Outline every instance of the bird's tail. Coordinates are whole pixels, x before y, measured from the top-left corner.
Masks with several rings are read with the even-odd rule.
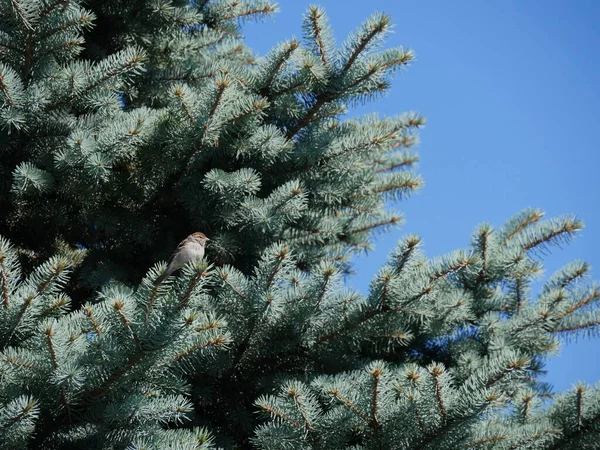
[[[159,286],[169,275],[169,273],[167,272],[165,272],[162,274],[155,280],[154,285],[155,286]]]

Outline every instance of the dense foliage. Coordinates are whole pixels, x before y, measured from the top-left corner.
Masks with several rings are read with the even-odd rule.
[[[402,199],[422,184],[413,172],[415,132],[425,121],[417,114],[343,121],[346,105],[368,100],[386,91],[392,74],[412,60],[412,51],[380,47],[392,24],[385,14],[373,14],[342,46],[335,46],[324,10],[311,6],[304,19],[304,40],[283,42],[264,58],[255,59],[242,42],[240,21],[272,14],[277,8],[266,1],[88,0],[0,0],[0,312],[0,449],[204,449],[217,448],[306,449],[596,449],[600,418],[599,389],[581,385],[555,399],[550,386],[540,381],[545,357],[556,351],[560,337],[597,333],[599,286],[583,281],[590,268],[583,262],[571,263],[533,290],[542,269],[538,250],[569,240],[583,227],[573,216],[544,221],[540,210],[526,210],[498,229],[483,224],[474,231],[470,248],[431,261],[422,253],[418,236],[402,239],[364,296],[342,286],[352,253],[369,247],[371,234],[401,220],[385,208],[386,200]],[[184,236],[200,229],[211,237],[206,260],[194,262],[159,286],[153,283],[165,267],[164,260]]]
[[[256,61],[240,39],[238,18],[268,15],[276,8],[266,2],[217,2],[194,6],[185,1],[61,1],[5,1],[0,40],[0,91],[4,105],[0,119],[1,215],[0,233],[11,238],[32,261],[48,258],[63,244],[87,250],[78,280],[87,295],[111,278],[135,283],[157,259],[166,259],[181,238],[200,229],[212,238],[211,260],[221,263],[234,262],[248,272],[264,249],[283,239],[292,242],[303,265],[309,267],[325,257],[367,247],[370,232],[398,222],[399,217],[384,210],[384,197],[400,198],[422,185],[420,178],[407,170],[393,171],[396,167],[409,168],[417,159],[408,149],[415,141],[412,131],[424,123],[417,114],[339,122],[345,104],[363,100],[385,91],[391,74],[414,58],[412,52],[399,49],[372,52],[390,29],[389,16],[375,15],[338,51],[333,48],[322,11],[314,8],[306,18],[306,36],[313,47],[291,41],[280,44],[266,57]]]

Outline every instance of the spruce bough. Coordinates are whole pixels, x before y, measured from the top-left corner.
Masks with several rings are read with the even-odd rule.
[[[392,24],[386,14],[373,14],[340,48],[334,44],[324,10],[311,6],[304,19],[304,39],[287,41],[259,60],[241,42],[239,20],[272,14],[277,7],[265,1],[131,1],[12,0],[0,2],[0,208],[0,443],[0,449],[198,449],[225,448],[296,449],[535,449],[596,448],[600,412],[599,389],[582,384],[557,397],[541,379],[544,359],[555,351],[562,337],[598,333],[600,288],[584,280],[590,269],[584,262],[573,262],[549,278],[535,296],[531,288],[541,271],[540,250],[570,240],[583,226],[574,216],[545,221],[540,210],[526,210],[498,229],[483,224],[474,230],[470,247],[435,260],[426,259],[416,235],[402,239],[364,296],[341,286],[352,254],[370,246],[370,235],[401,220],[384,208],[386,200],[403,199],[422,184],[414,172],[416,131],[425,122],[418,114],[342,121],[346,104],[368,100],[386,91],[391,75],[413,59],[412,51],[380,48]],[[179,275],[156,287],[165,260],[180,238],[199,229],[211,237],[207,261],[187,265]]]

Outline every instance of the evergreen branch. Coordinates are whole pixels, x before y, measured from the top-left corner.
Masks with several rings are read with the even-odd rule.
[[[354,234],[358,234],[373,230],[374,229],[396,224],[401,222],[401,218],[397,216],[393,216],[388,219],[384,220],[359,228],[347,231],[341,236],[345,236]],[[339,238],[342,240],[344,239]]]
[[[81,90],[74,91],[68,96],[51,105],[51,107],[56,108],[61,107],[68,103],[73,102],[79,95],[86,94],[111,79],[128,72],[133,69],[144,60],[144,54],[140,52],[124,61],[118,66],[85,87]]]
[[[577,424],[579,429],[581,429],[583,425],[582,418],[582,412],[583,394],[585,390],[582,386],[578,386],[576,392],[576,400],[577,420]]]
[[[445,425],[437,429],[438,430],[431,434],[427,434],[418,415],[418,422],[424,435],[426,436],[419,446],[414,447],[414,450],[425,450],[429,445],[440,437],[449,434],[454,429],[461,426],[466,422],[480,415],[488,406],[489,402],[496,398],[494,397],[487,397],[486,402],[480,406],[470,414],[461,417],[457,419],[446,421]],[[418,412],[416,406],[414,411]]]
[[[387,184],[374,188],[371,193],[379,194],[399,190],[405,189],[412,190],[422,187],[423,183],[419,177],[414,177],[412,178],[408,178],[398,183],[393,183]]]
[[[99,78],[96,82],[92,83],[85,88],[83,92],[85,93],[89,92],[107,81],[117,76],[127,72],[129,70],[144,59],[143,55],[140,54],[135,56],[129,60],[123,63],[122,66],[111,71],[105,75]],[[74,93],[70,98],[71,101],[76,97]]]
[[[222,43],[225,39],[227,37],[227,33],[220,32],[213,38],[215,39],[208,40],[202,43],[197,43],[199,44],[197,48],[198,49],[202,49],[210,47],[216,47],[216,45]],[[213,73],[213,76],[216,76],[216,73]],[[204,77],[199,77],[202,78],[206,78]]]
[[[322,33],[322,29],[319,23],[319,19],[322,17],[322,13],[320,12],[318,7],[312,6],[309,13],[310,15],[310,21],[313,29],[313,33],[317,46],[320,58],[324,66],[327,67],[328,63],[326,55],[325,45],[321,33]]]
[[[187,307],[192,294],[195,287],[200,279],[205,277],[209,274],[205,271],[199,272],[201,273],[196,272],[194,276],[191,280],[184,294],[180,297],[181,301],[177,307],[178,312],[179,311]]]
[[[138,348],[138,350],[133,357],[134,362],[124,373],[116,373],[110,378],[114,378],[112,382],[116,381],[119,377],[139,363],[144,358],[150,354]],[[205,344],[196,344],[189,349],[183,352],[186,353],[178,358],[176,354],[171,362],[177,361],[185,356],[190,354],[197,350],[201,350],[207,347],[199,347]],[[190,316],[185,316],[179,331],[192,325],[194,322],[195,313]],[[215,323],[211,321],[204,327],[199,327],[194,330],[200,332],[210,329],[213,329],[217,327]],[[171,342],[164,342],[155,349],[158,350],[163,349]],[[209,341],[209,343],[219,340],[219,343],[224,342],[224,338],[218,337],[213,341]],[[167,366],[170,363],[162,361],[158,366],[163,367]]]
[[[214,116],[219,105],[223,94],[225,90],[229,85],[229,81],[225,80],[219,80],[216,82],[217,90],[217,94],[210,111],[208,117],[207,121],[204,126],[204,130],[208,130],[211,123],[214,118]]]
[[[386,274],[384,277],[384,282],[380,298],[379,307],[383,309],[387,307],[386,301],[390,282],[391,282],[392,278],[390,274]]]
[[[322,107],[327,103],[335,100],[360,84],[381,69],[381,65],[372,64],[367,72],[363,75],[359,77],[339,92],[323,91],[316,95],[315,101],[303,118],[298,121],[296,125],[288,129],[286,133],[286,138],[289,140],[293,138],[297,133],[311,123]]]
[[[326,342],[338,336],[342,333],[351,329],[358,327],[369,320],[383,313],[390,312],[407,312],[403,307],[392,307],[386,306],[376,309],[368,310],[362,317],[355,322],[347,322],[341,327],[336,330],[322,336],[316,340],[315,345],[318,345],[324,342]]]
[[[225,90],[229,85],[229,82],[225,79],[216,81],[217,90],[217,94],[210,111],[206,122],[203,127],[203,135],[208,130],[214,118],[214,116],[219,105],[223,94]],[[182,171],[178,177],[178,181],[181,181],[185,175],[189,171],[192,161],[193,157],[199,149],[197,145],[187,159],[184,170]]]
[[[52,265],[53,272],[50,273],[47,279],[40,284],[37,289],[37,295],[43,295],[48,287],[67,267],[63,265]]]
[[[192,114],[189,108],[185,102],[184,99],[185,93],[180,88],[176,88],[174,92],[176,96],[180,99],[180,104],[182,108],[187,116],[189,121],[192,126],[196,124],[196,119]]]
[[[568,332],[575,331],[584,330],[582,329],[591,328],[600,325],[600,320],[596,320],[594,321],[586,322],[575,325],[552,329],[551,332],[556,333]]]
[[[44,9],[40,11],[39,16],[40,19],[43,19],[58,7],[61,6],[66,7],[70,2],[70,0],[57,0],[47,5]]]
[[[267,279],[265,291],[267,291],[270,289],[276,275],[278,274],[282,267],[282,263],[284,259],[286,259],[289,254],[289,249],[286,247],[284,247],[275,255],[279,261],[279,262],[271,272]]]
[[[10,428],[19,422],[31,412],[35,409],[37,405],[34,400],[30,400],[20,412],[20,413],[14,416],[11,420],[0,426],[0,430],[5,430]]]
[[[302,425],[299,424],[282,412],[268,405],[264,404],[260,406],[263,408],[261,409],[263,409],[270,414],[291,425],[295,428],[302,430],[303,429]]]
[[[369,70],[362,75],[358,77],[351,83],[345,87],[344,92],[346,92],[356,87],[362,83],[362,82],[367,80],[381,69],[383,65],[375,64],[369,64]]]
[[[511,335],[516,336],[520,333],[529,328],[533,327],[542,322],[546,322],[550,316],[550,314],[546,312],[541,312],[540,314],[535,316],[534,320],[529,320],[521,325],[511,330]]]
[[[286,134],[286,138],[290,140],[301,130],[311,123],[313,119],[319,111],[324,104],[335,99],[335,96],[327,92],[323,92],[317,95],[315,103],[313,105],[307,112],[302,119],[298,121],[296,125],[287,130]]]
[[[261,14],[269,15],[272,13],[277,11],[277,8],[273,5],[269,4],[262,8],[250,9],[246,11],[239,13],[230,13],[232,14],[222,16],[221,19],[224,20],[238,19],[252,15],[256,15]],[[236,7],[238,2],[235,2]]]
[[[173,361],[178,361],[187,356],[197,351],[201,351],[207,348],[215,346],[219,346],[225,343],[225,338],[218,336],[214,339],[208,340],[207,342],[200,344],[195,344],[185,350],[178,353],[174,356]]]
[[[305,81],[301,79],[294,83],[291,84],[285,88],[278,91],[270,92],[270,98],[273,98],[288,94],[293,91],[303,86],[305,82],[303,82]]]
[[[566,448],[576,448],[571,446],[565,447],[565,440],[567,438],[567,443],[576,439],[580,437],[585,435],[596,427],[600,422],[600,415],[596,415],[596,416],[583,426],[578,427],[578,430],[573,433],[569,435],[563,434],[564,439],[562,439],[555,443],[549,450],[563,450]]]
[[[130,370],[136,366],[144,357],[147,354],[139,349],[129,360],[129,362],[125,365],[120,367],[102,384],[88,393],[88,403],[92,403],[96,399],[101,396],[117,381]]]
[[[414,402],[413,404],[414,410],[417,423],[423,435],[427,436],[427,433],[417,406]]]
[[[547,233],[545,233],[541,236],[523,244],[522,248],[526,251],[530,250],[541,245],[549,243],[554,240],[563,236],[572,234],[582,229],[583,227],[582,223],[575,219],[567,219],[564,223],[559,224],[558,228],[554,229]]]
[[[271,69],[271,72],[260,91],[260,94],[266,98],[269,94],[271,85],[277,75],[283,66],[297,48],[298,48],[299,44],[296,40],[292,40],[289,44],[287,44],[284,52],[276,63],[275,67]]]
[[[558,305],[560,304],[567,298],[565,293],[563,289],[559,290],[553,295],[548,304],[549,309],[550,308],[554,308]],[[565,314],[561,315],[558,316],[562,318]],[[548,314],[545,311],[544,314]]]
[[[373,429],[375,437],[379,450],[383,450],[383,445],[382,440],[380,434],[380,430],[382,426],[379,422],[377,418],[378,414],[378,391],[380,378],[382,374],[382,371],[379,367],[374,369],[371,373],[374,380],[372,394],[372,419],[369,423],[370,427]]]
[[[177,308],[179,310],[184,309],[188,304],[192,293],[198,281],[198,280],[201,276],[200,274],[196,274],[192,279],[186,291],[181,297],[181,301]]]
[[[300,399],[300,393],[294,389],[289,390],[289,395],[291,395],[298,410],[304,422],[304,429],[305,433],[309,433],[313,431],[308,418],[304,410],[303,409],[304,405],[302,403]]]
[[[430,276],[430,281],[435,282],[443,278],[447,278],[447,277],[460,271],[466,268],[470,265],[474,263],[474,259],[467,257],[459,260],[456,264],[448,266],[448,267]]]
[[[329,154],[327,154],[321,158],[322,163],[326,163],[335,158],[341,156],[358,151],[370,148],[379,145],[383,145],[398,138],[396,132],[390,132],[383,136],[377,136],[366,142],[361,142],[360,144],[340,150],[340,151]],[[313,167],[314,163],[313,161],[309,167]]]
[[[235,286],[229,281],[229,274],[225,273],[225,274],[221,276],[221,278],[225,284],[227,284],[240,298],[244,300],[246,299],[246,295],[242,292]]]
[[[273,215],[279,212],[283,208],[287,205],[298,196],[303,194],[302,189],[303,188],[299,188],[293,187],[289,193],[287,193],[286,197],[282,197],[278,203],[273,206],[270,210]]]
[[[409,49],[405,52],[403,50],[402,56],[401,56],[390,61],[385,62],[381,64],[381,67],[385,69],[395,66],[400,65],[405,65],[409,62],[415,57],[414,52]]]
[[[393,255],[393,269],[396,274],[400,274],[411,257],[413,253],[417,250],[421,242],[421,238],[417,236],[408,236],[403,244],[405,245],[405,247],[399,256]]]
[[[570,288],[570,285],[581,279],[585,278],[590,268],[586,262],[580,261],[574,261],[553,274],[551,278],[546,282],[543,288],[543,292],[549,292],[558,289],[562,290]]]
[[[118,300],[113,303],[113,308],[117,313],[120,319],[124,326],[128,331],[130,335],[136,344],[140,352],[143,352],[143,348],[142,343],[137,335],[133,330],[131,326],[131,322],[127,318],[123,312],[123,309],[125,305],[122,301]]]
[[[24,65],[23,72],[26,78],[30,71],[33,60],[33,51],[34,41],[32,35],[32,31],[27,33],[26,38],[26,43],[24,55]]]
[[[534,210],[528,210],[523,213],[523,217],[519,217],[520,220],[518,224],[514,225],[514,227],[505,234],[502,244],[506,245],[508,241],[515,237],[531,225],[539,221],[545,214],[541,211],[536,209]]]
[[[542,438],[547,435],[560,435],[560,430],[550,428],[541,432],[538,432],[533,435],[525,437],[523,439],[521,442],[509,448],[509,450],[517,450],[525,446],[529,447],[529,444],[538,440]]]
[[[585,277],[586,274],[590,267],[586,264],[588,263],[583,263],[577,270],[568,277],[562,280],[559,286],[561,288],[565,288],[572,283],[578,279]]]
[[[474,447],[488,443],[500,441],[507,439],[508,435],[495,435],[489,437],[470,442],[466,444],[462,445],[462,448],[472,449]]]
[[[22,9],[17,0],[11,0],[11,5],[13,10],[17,16],[22,22],[25,27],[28,31],[29,32],[33,32],[34,28],[27,17],[27,12]]]
[[[68,30],[69,28],[83,27],[91,23],[94,17],[94,14],[89,15],[83,14],[78,18],[74,18],[73,21],[62,24],[56,28],[48,30],[48,31],[36,37],[39,40],[46,39],[59,32]]]
[[[439,376],[445,372],[436,365],[430,372],[434,380],[436,397],[440,411],[444,420],[448,419],[447,418],[447,412],[445,407],[443,401],[441,394],[441,388],[439,382]]]
[[[404,345],[412,339],[412,335],[399,331],[401,332],[388,333],[380,334],[379,337],[385,339],[398,342],[400,345]]]
[[[27,309],[31,304],[35,297],[30,295],[25,300],[18,313],[16,320],[9,333],[8,333],[0,346],[0,348],[4,348],[7,344],[8,345],[13,335],[19,326],[24,316]]]
[[[316,340],[315,345],[319,345],[320,344],[328,341],[338,336],[345,331],[352,328],[357,327],[371,318],[381,313],[381,311],[375,310],[371,310],[362,318],[355,324],[353,323],[351,324],[348,322],[343,326],[334,331],[324,335],[320,337]]]
[[[419,157],[415,155],[406,158],[402,160],[377,169],[375,173],[384,173],[392,171],[399,168],[410,167],[419,161]],[[377,160],[374,162],[381,165],[385,163],[385,161]]]
[[[40,312],[39,316],[44,317],[50,315],[53,311],[58,310],[64,306],[68,304],[68,302],[67,298],[61,296],[55,300],[49,307]]]
[[[488,377],[484,387],[488,388],[492,386],[502,380],[506,376],[511,373],[517,370],[520,370],[524,368],[527,362],[523,357],[517,360],[507,364],[504,370],[497,374],[493,376]]]
[[[144,326],[145,328],[148,324],[150,313],[151,310],[154,304],[154,302],[157,296],[159,285],[154,285],[150,294],[150,296],[147,302],[146,302],[144,322]]]
[[[2,360],[12,364],[26,368],[37,372],[41,372],[42,370],[41,368],[33,365],[29,363],[15,359],[11,357],[4,355],[2,355]]]
[[[8,50],[11,50],[15,52],[21,52],[22,49],[11,45],[6,43],[0,43],[0,48],[4,48]],[[6,55],[9,53],[7,52],[3,52],[4,55]]]
[[[334,396],[338,400],[348,408],[358,417],[366,424],[370,424],[371,422],[368,417],[364,416],[360,409],[355,405],[348,399],[342,396],[339,390],[333,388],[326,391]]]
[[[92,313],[94,313],[92,309],[89,305],[85,305],[83,309],[85,314],[91,322],[92,326],[96,333],[98,337],[100,337],[102,333],[101,332],[100,327],[98,323],[94,318]]]
[[[219,325],[219,321],[211,320],[205,325],[198,327],[194,328],[194,331],[199,333],[205,331],[213,329],[217,329]]]
[[[471,258],[464,258],[454,265],[450,265],[450,266],[430,276],[430,284],[422,288],[420,292],[414,296],[407,302],[405,306],[409,305],[415,301],[419,300],[426,295],[430,294],[433,291],[435,282],[436,282],[451,275],[459,272],[466,268],[474,262]]]
[[[492,231],[488,228],[486,228],[483,233],[480,234],[480,242],[479,242],[481,249],[481,260],[482,266],[479,272],[476,283],[478,284],[484,280],[486,275],[487,269],[487,261],[488,239]]]
[[[235,372],[245,353],[250,346],[250,341],[260,321],[258,315],[254,315],[251,321],[248,332],[239,346],[232,363],[230,371],[231,374],[235,373]],[[265,309],[266,309],[271,302],[273,298],[269,296],[267,299]]]
[[[521,297],[521,284],[523,280],[519,277],[516,281],[515,287],[516,299],[516,305],[515,303],[516,312],[519,313],[521,309],[522,298]]]
[[[381,20],[375,25],[371,25],[370,29],[371,31],[367,34],[362,36],[354,50],[350,56],[348,60],[342,69],[343,72],[347,72],[351,68],[355,61],[358,57],[372,40],[376,36],[384,30],[389,24],[390,20],[389,16],[382,16]]]
[[[1,286],[0,286],[2,293],[2,304],[6,310],[9,306],[8,280],[6,274],[6,269],[4,265],[4,257],[0,255],[0,280]]]
[[[349,210],[360,214],[356,214],[352,216],[355,218],[359,217],[363,214],[372,214],[374,213],[376,208],[374,207],[368,208],[354,205],[346,204],[341,205],[347,210]],[[342,210],[336,210],[333,212],[333,216],[336,217],[340,216],[344,211]]]
[[[47,337],[47,341],[50,353],[52,363],[55,370],[58,369],[59,366],[54,345],[52,338],[55,334],[52,328],[52,326],[48,326],[45,331]],[[72,415],[70,406],[67,400],[66,392],[64,386],[60,386],[61,395],[61,399],[67,411],[67,416],[70,423],[72,420]]]
[[[324,279],[320,290],[315,303],[315,309],[319,309],[321,303],[327,291],[328,284],[334,272],[333,268],[328,268],[324,274]]]
[[[1,70],[0,73],[0,90],[4,96],[6,100],[6,105],[8,106],[12,106],[14,105],[14,101],[10,93],[9,86],[5,83],[4,76],[3,77]],[[2,68],[2,66],[0,66],[0,71]]]
[[[532,397],[530,396],[526,396],[523,401],[524,405],[524,411],[523,409],[522,419],[525,423],[529,421],[529,417],[528,417],[530,410]]]
[[[260,316],[256,313],[251,320],[248,332],[241,343],[233,359],[229,373],[231,377],[234,373],[250,345],[250,340],[259,322]],[[277,255],[279,262],[272,271],[267,279],[265,290],[266,293],[270,289],[274,279],[277,274],[281,269],[281,263],[287,255],[289,251],[285,246]],[[270,295],[265,303],[265,308],[261,315],[262,315],[271,302],[271,298]]]
[[[194,86],[194,83],[202,79],[213,78],[218,74],[215,72],[212,72],[201,75],[186,74],[182,75],[172,75],[156,78],[160,81],[175,82],[182,82],[182,81],[190,83]]]
[[[241,112],[237,115],[234,116],[223,123],[223,127],[232,124],[256,111],[260,111],[266,107],[266,103],[262,101],[257,101],[253,103],[252,107],[246,109]]]
[[[586,297],[584,298],[574,305],[570,306],[567,310],[565,314],[570,314],[579,309],[585,306],[591,302],[600,299],[600,291],[596,286],[591,293]]]
[[[392,148],[394,149],[399,148],[403,148],[407,149],[419,142],[418,141],[418,136],[409,134],[404,134],[400,139],[393,143]],[[407,126],[411,128],[418,128],[423,125],[424,125],[425,121],[424,117],[418,115],[409,117],[408,121]],[[417,162],[419,161],[419,155],[417,154],[412,155],[407,153],[403,155],[404,160],[408,159]]]

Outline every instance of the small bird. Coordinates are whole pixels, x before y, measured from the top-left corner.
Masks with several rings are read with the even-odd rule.
[[[156,286],[162,283],[166,278],[189,262],[194,260],[201,260],[204,256],[206,242],[210,240],[202,232],[195,232],[180,242],[177,248],[168,261],[166,270],[161,276],[157,278],[154,284]]]

